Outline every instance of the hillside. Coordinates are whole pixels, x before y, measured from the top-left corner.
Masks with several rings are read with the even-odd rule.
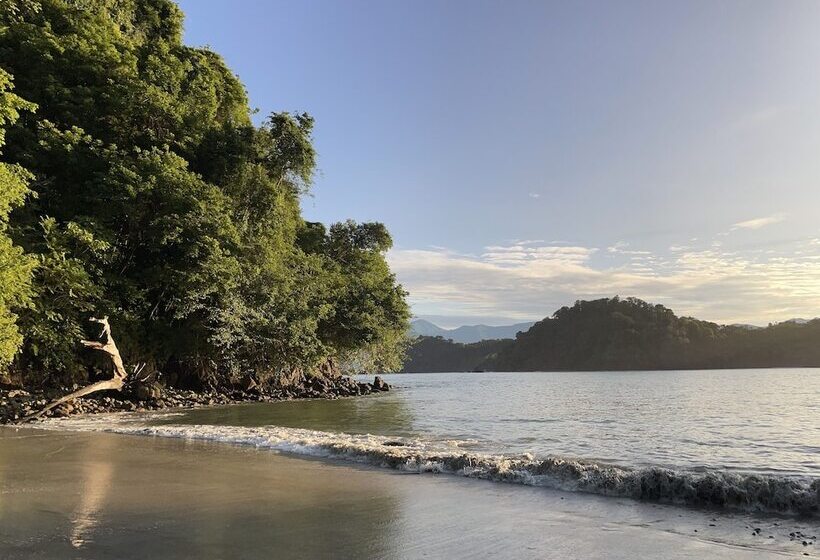
[[[513,344],[513,340],[508,339],[498,340],[486,340],[469,344],[458,343],[439,337],[419,337],[408,350],[406,360],[402,372],[406,373],[439,371],[452,372],[474,371],[481,368],[484,364],[502,350]]]
[[[411,322],[411,333],[416,336],[439,336],[445,339],[449,339],[455,342],[469,344],[484,340],[513,339],[518,332],[524,332],[535,324],[531,322],[526,322],[509,325],[498,326],[478,325],[466,325],[451,329],[446,329],[424,319],[416,319]]]
[[[553,316],[540,321],[507,345],[486,353],[484,361],[474,362],[476,350],[453,344],[445,348],[446,342],[438,343],[436,349],[448,365],[460,363],[458,355],[464,354],[463,363],[472,365],[471,369],[510,371],[687,369],[820,366],[820,319],[799,323],[791,321],[756,329],[739,326],[728,326],[676,315],[673,311],[661,305],[654,305],[635,298],[615,298],[590,301],[580,301],[571,307],[562,307]],[[449,371],[438,367],[428,350],[423,362],[418,360],[412,348],[404,371]]]

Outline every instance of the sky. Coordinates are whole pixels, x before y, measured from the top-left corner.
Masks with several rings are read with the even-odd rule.
[[[319,155],[319,177],[303,205],[306,219],[328,223],[348,219],[385,222],[395,241],[388,258],[417,315],[447,327],[468,323],[502,324],[543,318],[578,299],[631,295],[672,308],[676,313],[724,323],[762,324],[820,313],[820,2],[792,0],[657,1],[435,0],[304,0],[183,0],[186,43],[218,51],[246,86],[258,122],[274,110],[307,111],[315,117],[314,141]]]

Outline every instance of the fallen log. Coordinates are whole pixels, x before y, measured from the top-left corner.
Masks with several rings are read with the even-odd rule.
[[[113,364],[114,371],[112,379],[99,381],[86,386],[53,401],[37,412],[20,419],[20,424],[38,418],[50,410],[60,405],[86,395],[105,390],[112,390],[121,391],[125,385],[128,375],[121,356],[112,335],[107,315],[101,319],[92,317],[90,321],[102,324],[102,330],[97,341],[80,340],[81,344],[88,348],[101,351],[109,356]]]

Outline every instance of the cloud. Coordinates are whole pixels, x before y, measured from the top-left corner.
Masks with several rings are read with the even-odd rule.
[[[541,197],[541,194],[539,193],[532,192],[528,193],[528,195],[530,198],[537,199]]]
[[[769,216],[752,219],[733,224],[731,228],[732,231],[740,229],[749,229],[754,230],[784,221],[786,217],[786,215],[782,213],[777,213]]]
[[[468,316],[501,316],[524,320],[541,318],[578,299],[620,296],[634,296],[669,306],[678,313],[725,323],[762,323],[807,315],[820,315],[820,246],[808,239],[778,252],[748,251],[730,251],[708,244],[701,248],[678,246],[675,251],[662,254],[619,248],[616,252],[600,251],[595,247],[515,244],[486,247],[480,255],[468,255],[440,248],[392,250],[388,256],[392,268],[409,293],[415,313]]]
[[[638,250],[634,250],[628,249],[629,245],[627,242],[619,241],[614,244],[606,248],[608,253],[624,255],[631,255],[635,256],[646,255],[652,254],[648,251]]]

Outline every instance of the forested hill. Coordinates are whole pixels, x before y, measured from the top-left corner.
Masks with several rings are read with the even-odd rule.
[[[675,315],[673,311],[661,305],[653,305],[634,298],[622,299],[617,298],[581,301],[570,307],[563,307],[552,316],[537,323],[526,332],[520,333],[514,342],[494,348],[481,359],[476,359],[475,352],[467,346],[440,342],[435,345],[437,351],[447,359],[441,362],[447,365],[458,362],[469,363],[469,369],[504,371],[701,369],[710,368],[781,367],[820,366],[820,320],[781,323],[758,329],[751,329],[745,326],[728,326]],[[425,371],[449,371],[436,367],[436,360],[428,350],[424,358]],[[405,371],[422,371],[415,363],[416,347],[410,349],[411,358],[405,365]],[[417,340],[415,345],[426,348],[430,345],[429,341]]]
[[[179,382],[217,384],[248,372],[264,377],[323,370],[340,363],[359,368],[389,369],[399,367],[409,316],[404,294],[383,258],[392,241],[383,224],[343,222],[329,227],[302,219],[299,200],[310,188],[317,162],[311,138],[314,122],[308,114],[271,113],[260,127],[253,126],[245,88],[216,52],[181,44],[183,15],[170,0],[3,0],[0,4],[0,284],[0,371],[31,384],[71,384],[95,374],[98,362],[77,341],[89,337],[88,317],[108,314],[124,358]]]
[[[409,349],[402,372],[408,373],[419,372],[452,372],[475,371],[487,366],[488,362],[502,350],[513,344],[512,339],[486,340],[473,343],[460,343],[438,336],[424,336],[416,339]]]

